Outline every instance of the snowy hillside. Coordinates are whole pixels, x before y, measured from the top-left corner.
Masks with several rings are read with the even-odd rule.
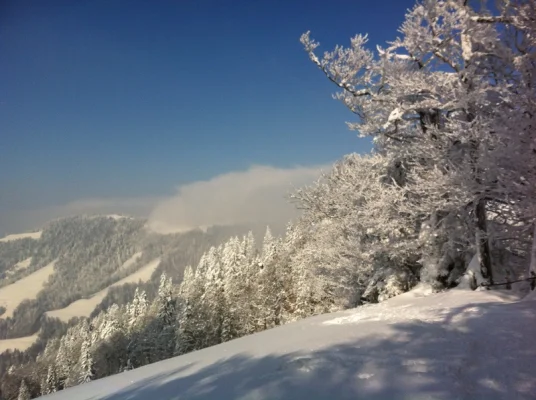
[[[205,232],[199,230],[177,234],[162,235],[146,230],[146,220],[112,215],[99,216],[76,216],[53,221],[45,226],[39,232],[15,234],[0,238],[0,340],[32,337],[42,326],[44,316],[57,317],[65,322],[74,317],[88,317],[99,304],[103,309],[114,303],[122,304],[128,300],[134,283],[143,282],[155,286],[161,273],[165,272],[179,284],[185,267],[190,264],[197,264],[201,255],[213,245],[219,244],[234,234],[247,232],[248,227],[215,227]],[[5,344],[0,343],[0,348],[5,348]],[[0,367],[0,376],[4,373]],[[161,261],[155,264],[157,258]]]
[[[329,399],[536,399],[536,349],[533,342],[536,329],[536,302],[516,299],[510,292],[457,290],[429,295],[419,287],[412,291],[379,304],[310,318],[202,350],[68,389],[42,398],[64,400],[228,399]]]

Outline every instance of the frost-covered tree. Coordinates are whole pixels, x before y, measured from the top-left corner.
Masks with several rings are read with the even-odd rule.
[[[99,327],[99,331],[100,339],[106,340],[112,337],[118,331],[122,330],[121,321],[121,309],[117,304],[113,304],[103,315],[103,320]]]
[[[203,254],[195,272],[191,267],[187,267],[185,271],[183,281],[180,287],[180,303],[178,341],[176,348],[176,354],[184,354],[194,350],[202,348],[202,344],[204,341],[204,323],[203,318],[206,312],[202,307],[201,299],[204,292],[204,277],[206,260],[206,256]]]
[[[133,301],[127,306],[128,326],[130,330],[135,330],[137,326],[146,314],[148,309],[148,304],[146,292],[144,290],[140,290],[137,287],[136,289]]]
[[[257,297],[259,293],[258,289],[259,283],[259,258],[253,234],[250,232],[242,239],[241,246],[243,250],[239,269],[240,271],[239,275],[241,281],[238,287],[238,300],[237,309],[239,313],[240,328],[239,336],[250,334],[256,332],[259,328],[259,307]]]
[[[226,322],[229,318],[229,312],[224,291],[224,271],[222,261],[222,255],[223,247],[212,247],[206,255],[207,268],[205,272],[204,283],[204,292],[201,298],[201,306],[204,311],[204,317],[206,341],[207,345],[217,344],[224,340]]]
[[[153,324],[153,330],[154,340],[152,340],[154,358],[160,360],[173,356],[175,350],[177,337],[177,320],[176,297],[174,294],[174,290],[171,279],[165,273],[161,275],[158,293],[153,305],[154,312],[156,317]]]
[[[296,282],[308,282],[308,290],[302,284],[296,283],[300,314],[306,313],[303,301],[308,298],[307,309],[317,308],[315,312],[324,312],[334,307],[356,306],[362,297],[370,301],[376,301],[401,293],[411,287],[415,280],[415,273],[412,268],[416,262],[419,250],[418,231],[413,220],[399,212],[399,206],[404,200],[404,193],[390,181],[388,173],[390,167],[389,160],[381,155],[363,156],[355,155],[347,156],[335,165],[329,173],[325,174],[314,184],[299,190],[291,197],[304,212],[290,236],[299,234],[301,238],[299,246],[292,244],[293,252],[291,263]],[[394,277],[397,284],[386,283]]]
[[[271,262],[276,256],[277,247],[276,246],[276,239],[273,235],[269,226],[266,229],[262,244],[261,258],[261,262],[264,263]]]
[[[225,340],[229,340],[240,336],[241,328],[241,320],[243,319],[242,308],[240,301],[243,297],[245,281],[245,270],[244,272],[245,260],[243,254],[244,250],[238,237],[234,237],[224,244],[222,252],[222,268],[224,276],[223,289],[228,310],[222,329]]]
[[[53,365],[49,365],[46,378],[44,382],[44,386],[41,389],[42,395],[54,393],[58,390],[59,386],[58,378],[55,370],[55,366]]]
[[[25,380],[23,379],[22,378],[18,395],[17,400],[30,400],[31,398],[30,392]]]
[[[94,359],[96,374],[98,377],[107,376],[121,371],[126,368],[128,361],[128,345],[129,341],[127,328],[129,317],[125,314],[126,307],[120,307],[114,303],[107,311],[103,313],[100,324],[96,328],[98,335],[95,345]]]
[[[89,382],[95,379],[95,373],[93,357],[91,351],[91,342],[88,334],[84,339],[82,343],[81,352],[79,363],[80,374],[79,379],[79,383],[81,384]]]
[[[264,236],[259,262],[252,266],[256,271],[257,278],[256,283],[258,288],[256,298],[257,306],[256,324],[259,329],[267,329],[284,323],[289,320],[289,315],[291,307],[289,303],[292,283],[292,277],[289,270],[289,265],[288,261],[285,257],[285,251],[282,239],[273,236],[269,227],[268,227]]]
[[[525,70],[533,70],[535,65],[525,62],[520,69],[516,54],[521,51],[504,38],[509,30],[497,27],[498,23],[514,26],[513,20],[523,20],[524,38],[533,44],[534,37],[529,33],[530,9],[534,1],[522,2],[501,1],[494,14],[483,2],[476,9],[468,2],[459,0],[431,1],[420,2],[408,13],[400,30],[401,36],[375,53],[367,47],[367,36],[359,35],[352,39],[350,48],[337,47],[320,59],[314,54],[318,44],[306,32],[301,39],[311,59],[341,91],[337,96],[357,117],[357,121],[348,125],[362,136],[372,136],[378,153],[385,157],[392,169],[385,172],[398,199],[404,199],[397,205],[403,221],[414,222],[405,226],[404,230],[417,230],[421,247],[420,263],[437,267],[437,271],[424,271],[443,284],[449,285],[458,273],[452,272],[461,261],[460,255],[473,249],[478,256],[481,275],[485,280],[492,281],[492,264],[490,247],[489,210],[501,203],[511,201],[512,183],[502,177],[519,170],[522,164],[511,158],[510,165],[499,162],[501,153],[512,154],[512,131],[503,130],[504,125],[497,116],[497,110],[513,110],[509,115],[526,112],[528,107],[510,99],[520,84],[519,77]],[[401,232],[386,225],[381,236],[387,238],[396,237]],[[509,119],[515,124],[517,116]]]
[[[194,349],[194,330],[192,326],[193,311],[191,303],[192,301],[192,287],[194,279],[194,273],[192,267],[188,266],[184,271],[183,280],[180,286],[179,291],[180,300],[178,318],[178,335],[175,350],[175,355],[179,355],[184,354]]]

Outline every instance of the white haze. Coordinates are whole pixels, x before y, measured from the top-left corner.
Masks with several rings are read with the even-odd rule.
[[[296,208],[286,200],[286,195],[296,188],[313,181],[319,177],[322,167],[329,168],[329,166],[320,166],[285,168],[279,168],[267,166],[254,166],[247,170],[225,173],[206,181],[196,181],[179,186],[174,190],[175,194],[168,196],[90,198],[42,208],[19,210],[6,209],[0,206],[0,237],[8,234],[24,232],[40,228],[49,221],[59,218],[77,215],[108,214],[118,214],[149,218],[149,227],[160,233],[169,233],[200,227],[249,223],[266,223],[280,228],[298,214]]]
[[[254,166],[245,171],[226,173],[215,177],[207,181],[200,181],[179,186],[174,195],[159,202],[150,215],[149,226],[157,232],[166,233],[182,231],[198,227],[205,227],[213,225],[227,225],[251,223],[268,223],[276,225],[284,224],[296,216],[298,212],[293,204],[288,203],[287,195],[297,188],[318,178],[323,166],[299,167],[285,169],[266,166]]]

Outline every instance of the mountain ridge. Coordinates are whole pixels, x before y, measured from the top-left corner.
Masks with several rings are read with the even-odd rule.
[[[196,264],[201,256],[210,246],[219,244],[232,235],[246,233],[250,227],[243,226],[225,227],[210,227],[205,230],[197,229],[182,233],[160,234],[148,229],[147,220],[130,216],[105,214],[101,215],[82,215],[57,219],[32,232],[6,235],[0,242],[0,295],[12,286],[45,267],[55,260],[53,271],[43,278],[42,287],[34,298],[25,298],[23,293],[13,309],[0,317],[0,339],[22,337],[35,334],[42,324],[46,312],[64,308],[78,300],[91,297],[129,276],[156,258],[160,258],[160,262],[153,272],[152,280],[155,285],[158,277],[164,271],[179,283],[185,266]],[[125,266],[126,261],[137,254],[137,258]],[[24,262],[24,268],[19,267]]]

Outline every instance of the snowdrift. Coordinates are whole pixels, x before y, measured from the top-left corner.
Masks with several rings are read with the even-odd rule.
[[[409,399],[413,400],[426,399],[536,399],[536,300],[519,300],[508,292],[454,290],[433,295],[419,288],[413,291],[379,304],[311,318],[89,383],[47,396],[42,398],[61,400],[84,400],[249,399]]]

